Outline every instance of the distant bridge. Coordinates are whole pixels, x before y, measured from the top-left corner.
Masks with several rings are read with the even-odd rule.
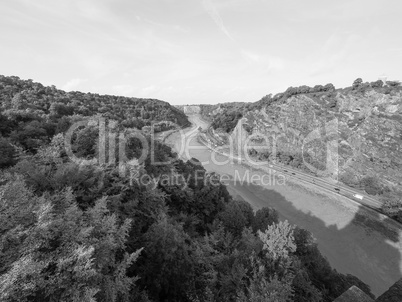
[[[201,111],[201,107],[197,105],[177,105],[179,106],[174,106],[177,108],[184,112],[184,113],[188,115],[195,114],[199,114]]]

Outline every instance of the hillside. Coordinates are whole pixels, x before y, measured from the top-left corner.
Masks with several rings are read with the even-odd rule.
[[[13,76],[9,77],[0,75],[0,95],[1,109],[4,114],[15,115],[18,110],[20,115],[24,112],[25,116],[52,117],[60,118],[64,116],[80,115],[83,116],[90,116],[98,114],[104,117],[118,121],[122,123],[127,127],[134,127],[140,129],[144,126],[151,125],[152,122],[163,121],[168,121],[176,123],[181,127],[185,127],[190,125],[185,115],[180,111],[166,102],[158,100],[127,97],[108,95],[101,95],[93,93],[84,93],[76,91],[68,92],[60,90],[53,86],[49,87],[44,86],[31,80],[23,80],[18,77]]]
[[[0,168],[9,166],[15,163],[16,150],[22,150],[29,153],[36,153],[41,146],[48,144],[53,136],[66,131],[75,123],[93,116],[103,117],[107,120],[115,120],[120,128],[131,128],[144,130],[154,123],[155,132],[168,130],[174,127],[186,127],[190,125],[189,121],[184,113],[166,102],[152,99],[145,99],[77,92],[66,92],[53,86],[47,87],[29,80],[22,80],[17,77],[0,76],[0,150],[3,155],[0,159]],[[90,135],[93,139],[97,133],[94,129]],[[87,137],[82,141],[90,139],[86,133]]]
[[[328,166],[334,166],[326,176],[336,178],[350,186],[363,188],[368,194],[380,196],[384,202],[384,211],[389,215],[402,221],[400,190],[402,186],[402,161],[401,157],[402,133],[402,87],[396,82],[389,82],[384,87],[380,81],[365,84],[358,78],[350,88],[336,89],[330,84],[323,86],[290,88],[286,91],[273,97],[269,95],[255,103],[245,104],[218,105],[206,115],[212,120],[212,125],[217,131],[230,133],[235,142],[239,139],[244,143],[249,137],[253,136],[252,143],[260,147],[250,150],[251,154],[265,160],[273,160],[272,144],[274,137],[276,142],[276,159],[285,164],[311,172],[323,171]],[[336,143],[337,155],[332,159],[327,156],[327,143],[331,141]],[[266,149],[261,149],[261,145],[269,145]]]

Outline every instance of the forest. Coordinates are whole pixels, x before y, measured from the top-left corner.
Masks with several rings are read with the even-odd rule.
[[[153,165],[150,154],[139,164],[131,167],[130,176],[123,176],[112,160],[103,164],[81,165],[71,160],[65,149],[65,133],[74,122],[103,117],[109,123],[114,120],[119,122],[118,131],[139,130],[155,121],[171,121],[182,127],[190,125],[185,115],[165,102],[76,92],[69,93],[16,77],[1,76],[0,81],[0,169],[0,300],[5,302],[18,301],[52,301],[97,302],[131,301],[135,302],[160,301],[297,301],[304,302],[332,301],[354,284],[372,297],[370,287],[355,277],[337,272],[321,254],[313,235],[306,230],[279,220],[277,211],[272,208],[263,208],[255,212],[247,202],[233,199],[216,174],[207,172],[196,159],[184,162],[170,148],[159,141],[152,141],[155,147],[153,156],[167,164],[159,166]],[[81,158],[91,159],[98,157],[99,129],[89,122],[86,127],[78,128],[72,139],[72,150]],[[131,157],[138,155],[144,146],[137,139],[130,139],[125,150]],[[144,130],[143,135],[150,144],[153,138]],[[182,180],[178,182],[163,181],[167,177]],[[137,181],[146,177],[147,182]]]

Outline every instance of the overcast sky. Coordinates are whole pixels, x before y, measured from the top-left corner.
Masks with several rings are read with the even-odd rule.
[[[214,103],[232,101],[257,101],[266,94],[281,92],[290,86],[311,85],[332,83],[337,87],[350,86],[355,78],[362,77],[364,81],[373,81],[384,74],[393,80],[402,80],[402,0],[377,1],[369,0],[277,0],[45,0],[0,0],[0,74],[18,76],[23,79],[29,79],[66,90],[162,99],[174,104]]]

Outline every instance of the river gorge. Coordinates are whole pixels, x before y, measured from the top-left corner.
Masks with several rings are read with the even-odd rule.
[[[370,286],[376,296],[380,295],[401,277],[402,266],[401,253],[401,232],[394,223],[372,213],[369,219],[364,214],[368,211],[360,206],[340,196],[332,198],[321,196],[283,182],[273,180],[261,185],[241,180],[262,178],[267,175],[255,169],[251,170],[240,164],[234,162],[230,163],[224,156],[213,152],[196,140],[199,128],[206,129],[209,125],[197,114],[193,114],[188,117],[194,126],[172,134],[165,140],[179,155],[183,159],[195,158],[200,161],[208,172],[214,172],[225,176],[228,191],[233,197],[245,200],[256,210],[263,207],[273,207],[279,212],[280,220],[288,220],[291,224],[295,224],[312,232],[317,241],[320,251],[329,261],[332,267],[341,273],[355,275]],[[388,227],[392,229],[392,232],[385,231]],[[386,226],[383,230],[380,226]]]

